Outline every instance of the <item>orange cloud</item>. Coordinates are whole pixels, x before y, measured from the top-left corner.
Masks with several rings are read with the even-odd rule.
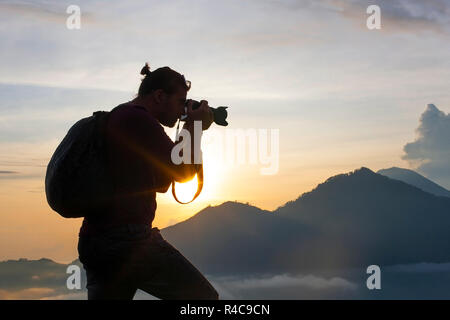
[[[0,290],[0,300],[32,300],[39,299],[54,293],[55,291],[54,289],[50,288],[28,288],[26,289],[14,291],[9,291],[1,289]]]

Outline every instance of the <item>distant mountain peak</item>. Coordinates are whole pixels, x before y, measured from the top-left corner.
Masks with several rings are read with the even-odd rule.
[[[433,104],[428,104],[427,107],[427,111],[439,111],[439,109]]]
[[[236,201],[227,201],[215,207],[231,207],[236,208],[250,207],[257,208],[257,207],[253,205],[248,202],[245,203]]]
[[[233,217],[238,218],[243,218],[247,216],[252,216],[262,214],[271,214],[271,211],[264,210],[252,205],[248,202],[244,203],[236,201],[227,201],[223,203],[215,206],[209,205],[198,212],[194,215],[187,219],[167,227],[166,229],[172,228],[184,223],[191,223],[202,219],[206,217],[213,219],[217,219],[221,218],[229,219]]]
[[[290,201],[281,206],[276,209],[276,211],[282,210],[286,207],[293,205],[303,199],[308,198],[314,195],[314,194],[322,192],[325,189],[334,189],[339,190],[341,186],[350,184],[351,185],[362,184],[365,180],[366,184],[369,184],[373,181],[381,179],[386,179],[386,177],[379,175],[368,168],[363,166],[358,169],[345,173],[338,174],[330,177],[326,180],[324,182],[320,183],[313,189],[300,195],[296,200]]]
[[[276,211],[277,213],[286,211],[293,207],[303,206],[305,203],[316,202],[330,203],[334,201],[341,203],[353,203],[364,198],[368,201],[373,201],[377,197],[385,197],[389,198],[396,194],[408,194],[413,196],[423,196],[418,194],[425,191],[413,184],[405,182],[400,179],[396,179],[377,173],[366,167],[362,167],[353,171],[332,176],[322,183],[318,184],[313,190],[304,193],[295,200],[287,202],[285,205],[279,207]],[[425,196],[430,193],[426,192]]]
[[[407,183],[416,187],[426,192],[439,196],[443,196],[450,197],[450,191],[441,186],[416,172],[412,170],[403,168],[396,167],[392,167],[388,169],[380,169],[377,173],[384,176]]]
[[[361,167],[360,169],[356,169],[352,172],[355,174],[356,173],[368,173],[373,174],[374,172],[370,169],[366,167],[362,166],[364,167]]]
[[[367,167],[362,167],[360,168],[355,170],[347,173],[338,174],[329,178],[324,182],[319,184],[316,189],[320,187],[321,186],[339,181],[348,180],[348,178],[355,179],[371,177],[375,177],[378,175]]]
[[[250,202],[244,203],[236,201],[228,201],[216,206],[209,206],[200,211],[195,217],[200,214],[211,214],[228,215],[229,212],[232,212],[237,215],[259,214],[272,213],[271,211],[264,210],[249,203]]]

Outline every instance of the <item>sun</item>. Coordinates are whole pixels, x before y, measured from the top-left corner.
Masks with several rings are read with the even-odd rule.
[[[194,175],[196,176],[192,179],[188,181],[183,183],[175,182],[175,187],[176,195],[181,202],[187,202],[191,201],[195,194],[197,189],[198,184],[197,179],[197,175]]]
[[[225,172],[224,168],[215,161],[205,161],[203,166],[204,176],[204,183],[202,191],[199,197],[204,200],[209,200],[213,197],[218,197],[219,187],[222,183]],[[176,182],[175,185],[176,195],[181,202],[186,202],[191,201],[195,194],[198,188],[197,175],[195,175],[193,179],[183,183]]]

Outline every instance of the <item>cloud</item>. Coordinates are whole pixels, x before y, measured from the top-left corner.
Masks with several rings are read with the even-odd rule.
[[[448,188],[450,187],[450,115],[441,111],[433,104],[429,104],[425,112],[421,115],[419,127],[416,130],[418,136],[414,142],[407,143],[403,148],[405,153],[402,157],[402,159],[409,161],[412,166],[429,178],[438,182]]]
[[[27,192],[32,193],[41,193],[45,192],[45,187],[41,186],[42,187],[37,187],[30,190],[27,190]]]
[[[64,136],[69,128],[80,119],[92,115],[92,112],[99,110],[110,110],[121,102],[133,97],[132,92],[122,92],[99,90],[75,89],[69,89],[40,86],[0,84],[0,92],[2,99],[0,106],[0,143],[7,143],[4,152],[0,152],[0,165],[9,165],[3,162],[13,154],[11,144],[18,142],[40,143],[54,139],[60,141]],[[27,162],[38,163],[46,166],[49,159],[42,159],[42,154],[31,154],[30,157],[21,157],[17,164]],[[22,146],[13,150],[22,153],[31,148]],[[36,148],[42,150],[42,145]],[[1,145],[0,150],[3,151]]]
[[[357,294],[358,286],[355,282],[351,281],[339,276],[328,277],[313,275],[299,275],[279,274],[277,275],[259,275],[213,276],[207,277],[216,289],[221,299],[309,299],[329,297],[338,297],[344,295],[351,296]]]
[[[446,272],[450,272],[450,263],[430,263],[422,262],[424,263],[412,264],[406,264],[390,266],[386,268],[386,270],[391,271],[397,272],[414,273],[423,273]]]
[[[161,4],[155,1],[138,1],[125,6],[117,1],[110,1],[106,9],[101,1],[80,1],[79,4],[82,9],[83,22],[94,22],[98,25],[111,26],[118,26],[117,19],[109,19],[116,16],[115,12],[120,12],[122,21],[124,17],[123,13],[133,12],[139,21],[147,16],[150,20],[167,23],[166,16],[174,16],[175,20],[184,21],[185,27],[192,30],[198,28],[202,21],[214,22],[219,17],[213,14],[215,10],[226,15],[234,13],[235,25],[226,25],[227,29],[236,27],[236,21],[241,28],[247,19],[241,19],[242,12],[246,12],[254,20],[258,21],[258,12],[265,11],[272,13],[267,18],[281,12],[293,12],[310,11],[316,14],[325,13],[336,13],[348,19],[355,21],[361,21],[365,26],[366,10],[369,4],[366,0],[277,0],[251,1],[239,4],[232,2],[224,7],[220,4],[211,5],[210,2],[200,1],[194,6],[189,2],[181,0],[168,4]],[[386,28],[407,32],[416,32],[421,29],[433,30],[438,32],[447,31],[450,20],[450,6],[447,0],[435,0],[431,1],[415,0],[377,0],[374,4],[379,5],[382,11],[382,18],[386,23]],[[31,1],[23,0],[21,1],[3,1],[0,5],[0,9],[7,14],[14,14],[57,23],[63,23],[67,17],[66,9],[71,3],[67,1],[60,2],[41,0]],[[121,25],[130,32],[129,23]],[[173,34],[169,31],[164,30],[165,35]],[[189,19],[189,17],[195,17],[201,19]],[[152,8],[145,11],[144,8]],[[215,24],[215,28],[221,27]]]
[[[26,18],[54,23],[60,23],[64,24],[69,15],[65,12],[70,3],[66,2],[47,1],[43,0],[31,1],[22,0],[20,1],[2,1],[0,4],[0,10],[4,13],[11,15],[18,14],[23,17],[28,17]],[[83,22],[92,22],[92,14],[83,10],[82,14],[83,18]]]
[[[382,28],[389,32],[396,32],[415,33],[425,31],[431,31],[439,33],[448,33],[448,28],[450,12],[450,6],[446,0],[425,1],[419,0],[398,1],[380,0],[373,4],[379,5],[381,10]],[[365,19],[361,19],[368,5],[367,1],[358,0],[350,2],[341,0],[334,0],[339,3],[355,3],[354,9],[358,7],[365,10],[358,14],[349,14],[352,19],[358,18],[364,21],[365,26]]]
[[[217,2],[203,1],[190,2],[182,0],[170,2],[142,1],[127,2],[109,1],[106,7],[102,1],[81,1],[82,27],[79,31],[67,30],[65,22],[39,23],[29,17],[9,12],[0,15],[10,27],[0,32],[4,49],[0,53],[0,78],[7,83],[31,83],[54,86],[114,89],[134,92],[137,88],[140,77],[138,73],[144,61],[149,60],[152,66],[169,65],[186,74],[194,83],[192,95],[198,90],[203,95],[244,98],[292,97],[325,96],[330,93],[335,98],[337,93],[353,89],[351,97],[372,92],[377,96],[399,86],[405,87],[405,77],[390,76],[400,65],[410,71],[418,66],[422,68],[430,63],[442,70],[441,52],[427,49],[434,37],[398,44],[398,38],[390,47],[389,38],[368,38],[370,32],[358,30],[347,20],[365,25],[366,14],[364,1],[238,1]],[[407,21],[406,32],[415,33],[418,29],[409,26],[417,21],[427,21],[429,26],[445,26],[447,5],[442,1],[442,8],[413,1],[420,10],[405,4],[396,6],[389,2],[382,2],[383,19]],[[70,3],[54,5],[55,1],[25,1],[18,7],[22,10],[67,14],[61,9]],[[84,19],[86,11],[95,15],[95,23],[85,26]],[[428,83],[426,74],[407,78]],[[391,23],[383,20],[383,26],[388,30]],[[381,61],[385,68],[378,68]],[[369,73],[373,81],[367,81]],[[423,89],[413,92],[427,92]]]
[[[51,294],[55,292],[55,290],[51,288],[27,288],[27,289],[11,291],[12,290],[6,290],[0,289],[0,300],[18,300],[16,299],[25,300],[30,300],[39,299],[43,296],[45,296]]]
[[[350,21],[355,25],[362,29],[366,29],[366,20],[368,16],[366,12],[367,7],[372,4],[379,6],[381,10],[382,32],[395,33],[407,33],[414,34],[426,31],[430,31],[440,34],[450,34],[450,6],[446,0],[425,1],[419,0],[400,0],[396,1],[386,0],[379,0],[370,3],[365,0],[309,0],[305,1],[293,0],[285,0],[281,1],[273,0],[269,0],[265,2],[272,7],[275,11],[280,9],[287,12],[296,11],[298,12],[307,10],[313,12],[317,15],[322,14],[332,14]]]
[[[82,292],[79,292],[67,294],[63,294],[47,296],[39,298],[41,300],[86,300],[87,298],[87,291],[83,290]]]
[[[367,7],[371,4],[378,5],[381,10],[382,31],[393,32],[415,33],[423,31],[430,31],[449,34],[450,10],[450,6],[447,0],[421,1],[423,0],[400,0],[396,1],[386,0],[378,0],[369,4],[366,0],[313,0],[305,1],[289,0],[287,1],[269,1],[275,5],[290,10],[305,10],[326,11],[333,12],[359,25],[364,28],[366,27],[366,20],[368,16],[366,12]]]
[[[358,287],[353,280],[348,280],[340,275],[329,277],[314,275],[295,275],[283,274],[275,275],[243,275],[227,276],[205,275],[214,286],[222,299],[275,298],[273,299],[318,296],[316,297],[331,296],[338,294],[354,294]],[[0,299],[49,299],[53,300],[62,299],[86,299],[86,276],[82,267],[82,290],[69,290],[65,287],[67,276],[66,271],[67,265],[59,264],[47,259],[33,260],[22,259],[18,261],[14,260],[0,262]],[[134,299],[139,300],[156,299],[156,298],[138,289]],[[76,260],[74,263],[79,264]]]
[[[42,178],[42,174],[20,174],[16,173],[12,174],[4,174],[0,173],[0,180],[14,180],[33,179],[37,179]]]
[[[18,14],[46,20],[59,22],[64,20],[62,13],[66,11],[64,7],[55,3],[51,3],[47,1],[4,1],[0,3],[0,8],[4,13],[13,14]]]
[[[294,287],[305,287],[319,290],[321,289],[338,288],[354,290],[358,287],[355,284],[343,278],[335,277],[328,279],[312,275],[306,275],[292,276],[285,274],[276,275],[266,278],[257,278],[241,279],[237,281],[232,281],[228,284],[238,289],[256,289],[267,288]]]
[[[424,263],[389,266],[382,267],[383,277],[383,290],[375,292],[366,289],[367,271],[361,269],[335,270],[328,275],[322,274],[294,275],[290,274],[254,275],[232,275],[227,276],[205,275],[217,290],[221,299],[227,300],[232,299],[382,299],[449,299],[448,286],[442,280],[450,274],[450,262],[446,263]],[[67,265],[59,264],[47,259],[35,260],[20,259],[0,262],[0,300],[11,299],[70,300],[87,300],[86,281],[84,269],[82,269],[82,290],[68,290],[65,284],[67,278],[66,269]],[[138,300],[153,300],[158,299],[139,289],[133,299]],[[70,264],[80,264],[77,260]]]

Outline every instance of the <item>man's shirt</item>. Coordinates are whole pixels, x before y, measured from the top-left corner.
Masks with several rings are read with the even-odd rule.
[[[79,235],[93,234],[111,228],[127,224],[144,224],[151,225],[155,215],[156,205],[156,192],[166,192],[174,177],[174,170],[180,167],[173,164],[171,160],[171,153],[174,143],[167,135],[158,121],[143,107],[128,102],[117,107],[110,115],[106,130],[108,157],[109,161],[108,165],[114,181],[115,192],[107,212],[91,217],[85,217]]]

